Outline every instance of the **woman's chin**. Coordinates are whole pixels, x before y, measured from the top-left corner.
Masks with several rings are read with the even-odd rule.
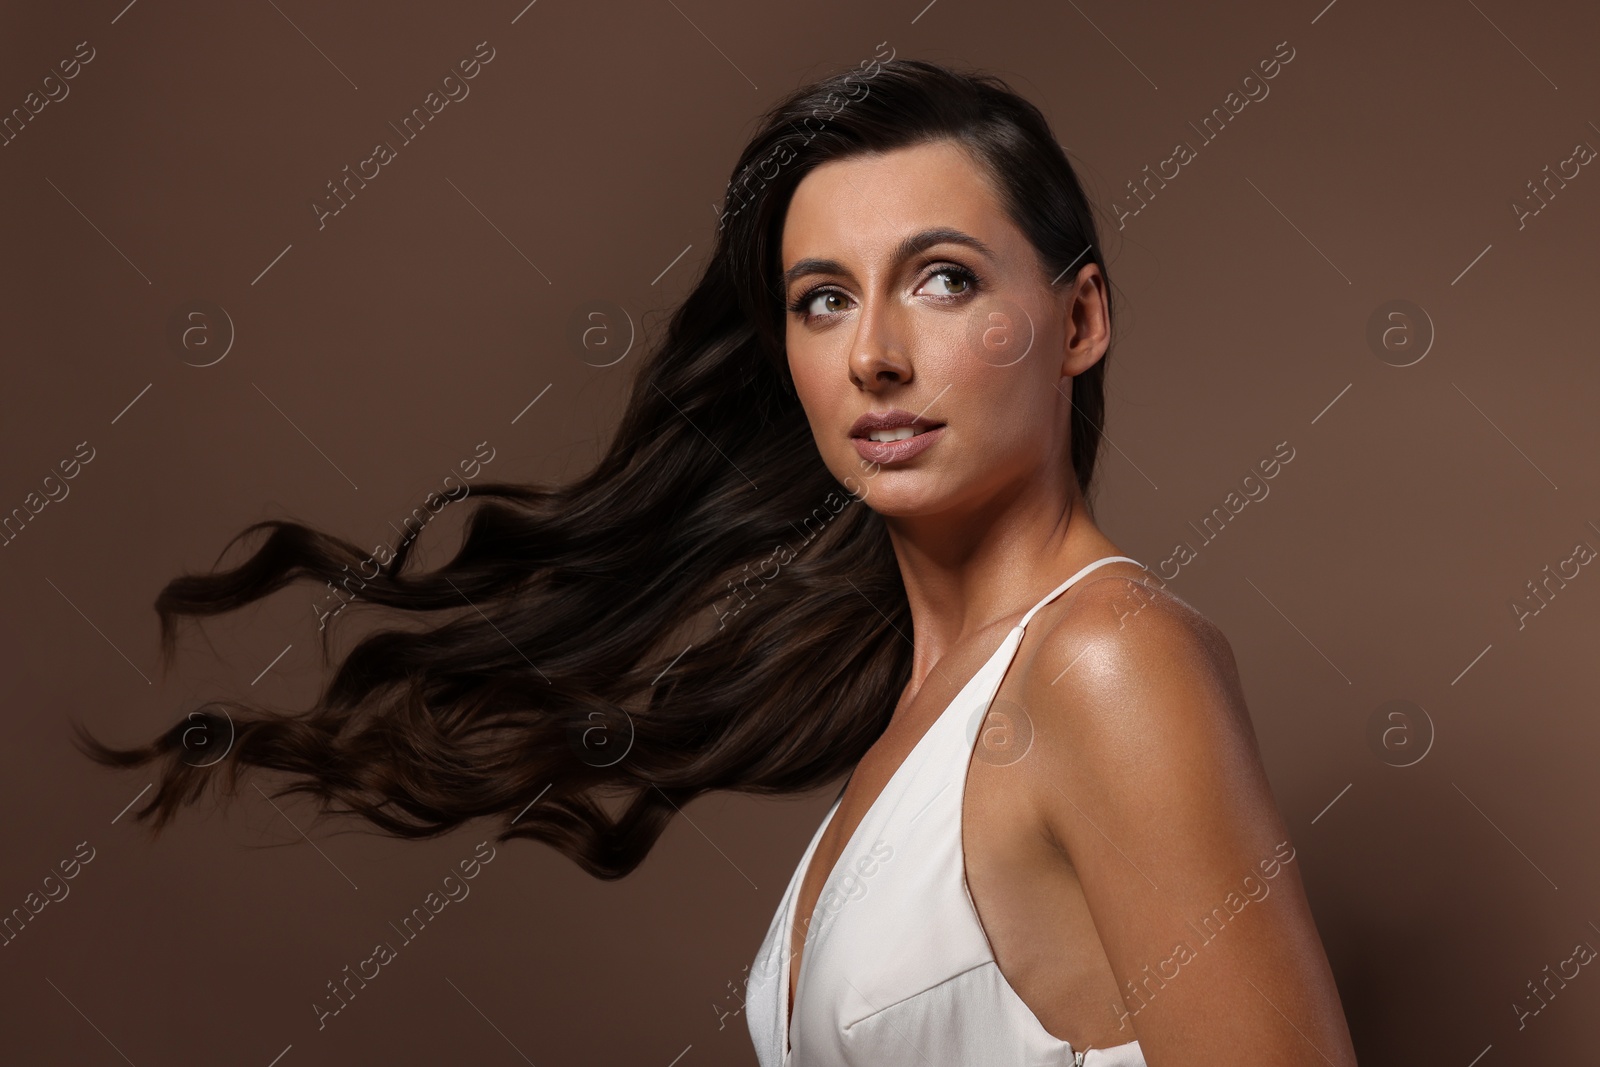
[[[884,485],[880,474],[880,484],[872,487],[861,499],[871,509],[886,519],[906,519],[936,515],[948,512],[954,503],[949,494],[936,488],[931,478],[906,478],[901,485]]]

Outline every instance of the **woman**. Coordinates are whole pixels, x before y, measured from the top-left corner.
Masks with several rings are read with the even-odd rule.
[[[782,795],[849,778],[801,859],[751,972],[748,1023],[761,1064],[1081,1064],[1086,1066],[1355,1063],[1338,996],[1267,781],[1226,639],[1099,531],[1087,506],[1101,432],[1111,299],[1089,204],[1040,112],[994,78],[893,58],[799,90],[772,110],[739,161],[716,252],[645,363],[612,447],[591,474],[570,486],[485,485],[458,554],[434,574],[403,574],[409,543],[385,560],[295,522],[259,523],[271,536],[234,570],[173,580],[157,601],[168,658],[178,616],[230,611],[299,578],[350,582],[370,604],[458,613],[430,629],[370,633],[349,653],[316,708],[297,717],[214,704],[143,748],[119,752],[82,735],[85,751],[110,764],[165,759],[162,787],[139,814],[158,828],[202,792],[214,766],[275,768],[294,775],[289,786],[401,836],[432,836],[479,817],[552,844],[598,877],[619,878],[635,868],[681,805],[711,789]],[[598,799],[618,792],[632,800],[615,820]]]

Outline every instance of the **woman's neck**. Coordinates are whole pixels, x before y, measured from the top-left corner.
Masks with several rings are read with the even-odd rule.
[[[998,623],[1023,613],[1075,569],[1090,561],[1120,551],[1098,528],[1074,485],[1071,497],[1057,502],[994,502],[962,516],[885,517],[907,594],[913,625],[913,679],[921,679],[944,654]]]

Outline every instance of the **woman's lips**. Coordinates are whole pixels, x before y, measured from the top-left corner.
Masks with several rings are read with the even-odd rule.
[[[918,433],[909,438],[884,442],[874,441],[867,437],[852,437],[851,441],[861,457],[865,460],[882,465],[907,461],[933,445],[941,437],[945,427],[941,425]]]

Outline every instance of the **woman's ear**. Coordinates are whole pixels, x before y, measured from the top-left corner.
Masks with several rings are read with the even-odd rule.
[[[1067,313],[1061,372],[1065,376],[1076,377],[1092,367],[1106,353],[1110,343],[1109,311],[1105,297],[1104,277],[1098,265],[1091,262],[1080,269],[1071,285],[1060,297],[1066,303]]]

